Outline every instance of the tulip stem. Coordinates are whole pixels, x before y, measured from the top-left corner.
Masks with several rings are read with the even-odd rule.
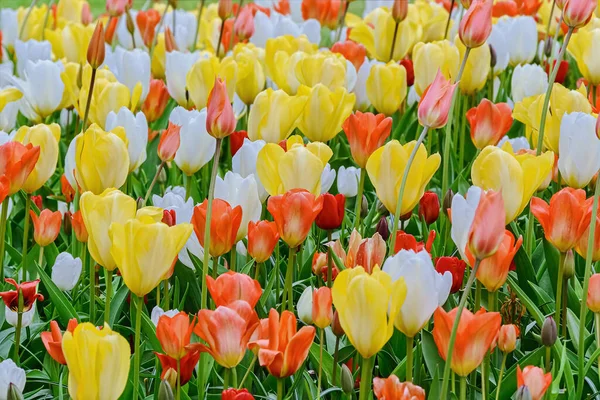
[[[600,194],[600,185],[596,185],[595,189],[592,209],[592,213],[590,221],[584,276],[584,283],[583,287],[579,321],[578,361],[578,371],[577,396],[574,398],[581,398],[582,396],[585,376],[583,376],[585,356],[585,342],[584,338],[585,330],[585,323],[587,311],[587,302],[590,276],[595,239],[595,233],[597,222],[597,213]],[[570,28],[568,35],[573,31]]]
[[[551,68],[551,74],[549,78],[548,87],[545,95],[538,134],[538,139],[536,153],[537,157],[541,154],[542,150],[546,120],[552,91],[553,87],[558,71],[569,41],[574,29],[573,27],[569,27],[562,45],[555,61],[554,68],[550,63],[548,68]]]
[[[221,23],[220,31],[217,45],[215,53],[215,55],[218,59],[219,57],[219,53],[223,36],[225,25],[225,20],[222,20]]]
[[[254,354],[253,358],[244,375],[242,378],[242,379],[237,387],[239,389],[241,389],[243,386],[251,371],[252,371],[257,360],[257,354]]]
[[[25,282],[27,279],[27,266],[28,244],[28,239],[30,227],[30,216],[31,202],[32,202],[31,198],[31,194],[27,193],[26,196],[25,212],[24,219],[25,219],[24,224],[23,240],[22,249],[22,282]]]
[[[140,338],[141,326],[142,306],[143,298],[137,295],[133,295],[136,306],[135,336],[134,339],[134,356],[133,379],[133,388],[134,394],[133,399],[135,400],[139,399],[139,385],[140,363]]]
[[[560,331],[561,319],[561,306],[564,275],[564,271],[565,253],[560,251],[558,270],[558,274],[556,294],[556,301],[555,314],[554,318],[558,328],[558,331]]]
[[[357,195],[356,198],[355,211],[354,228],[358,230],[360,223],[360,216],[362,203],[362,199],[363,195],[366,176],[366,170],[363,168],[361,168]]]
[[[165,310],[168,310],[170,307],[170,301],[169,284],[169,280],[167,279],[162,282],[164,283],[163,290],[164,290],[163,294],[165,306]]]
[[[427,134],[429,127],[425,126],[422,131],[409,157],[404,170],[400,187],[395,211],[393,220],[391,236],[391,242],[389,250],[389,256],[393,255],[396,241],[396,234],[398,229],[399,219],[402,212],[402,207],[403,197],[409,172],[417,152],[424,139]]]
[[[143,204],[145,205],[147,202],[152,192],[152,190],[156,183],[161,172],[164,167],[165,163],[163,160],[157,169],[154,177],[153,178],[144,198]]]
[[[463,293],[456,313],[450,338],[448,348],[443,377],[441,393],[440,399],[447,399],[448,380],[450,375],[451,363],[458,327],[462,313],[470,293],[471,288],[475,279],[476,273],[481,261],[480,259],[476,259],[475,265],[472,269]],[[462,380],[465,378],[461,378],[461,386],[462,384]]]
[[[413,353],[414,337],[408,337],[407,335],[406,342],[406,349],[407,353],[406,358],[406,381],[411,383],[413,379],[412,375],[413,369]]]
[[[284,291],[284,300],[282,304],[282,310],[286,309],[285,308],[286,301],[287,299],[288,310],[293,312],[293,292],[292,287],[294,272],[296,253],[296,247],[290,247],[289,250],[288,266],[286,272],[285,284]]]
[[[190,198],[191,194],[191,188],[193,179],[193,175],[189,175],[191,176],[185,176],[186,180],[186,184],[185,189],[186,190],[185,199],[186,201]]]
[[[548,43],[550,40],[550,29],[553,15],[556,4],[556,0],[553,0],[549,15],[545,38],[544,49],[542,50],[545,50],[545,47],[549,45],[550,47],[550,56],[548,56],[548,62],[552,61],[551,60],[553,42]],[[542,58],[546,52],[544,51],[542,53]],[[560,27],[560,25],[557,25],[557,31]]]
[[[395,43],[397,38],[399,25],[399,21],[396,21],[394,30],[393,39],[391,45],[389,61],[393,61],[393,57],[395,48]]]
[[[498,379],[498,383],[496,389],[496,400],[499,400],[500,390],[501,386],[507,358],[508,353],[503,353],[503,357],[502,359],[501,366]]]
[[[567,313],[568,291],[568,284],[569,280],[567,278],[563,279],[563,287],[562,310],[562,322],[563,322],[561,327],[562,337],[566,339],[567,337]]]
[[[277,400],[283,400],[284,394],[284,379],[282,378],[277,378]]]
[[[29,18],[33,9],[36,5],[38,0],[32,0],[32,1],[23,20],[19,33],[19,37],[18,35],[19,40],[23,40],[23,35]]]
[[[207,309],[207,294],[208,294],[206,282],[206,277],[208,274],[208,266],[210,254],[209,255],[210,243],[210,232],[212,213],[212,206],[214,195],[214,190],[216,177],[218,170],[219,161],[221,150],[222,139],[218,138],[216,140],[216,148],[213,160],[213,163],[207,199],[207,209],[205,226],[204,243],[203,271],[202,278],[201,309]]]
[[[200,0],[199,5],[197,19],[197,23],[196,30],[194,38],[194,42],[192,46],[192,51],[193,53],[196,49],[197,45],[197,40],[201,23],[201,19],[205,2],[205,0]]]
[[[464,400],[466,399],[466,395],[467,387],[466,377],[461,376],[460,379],[460,400]]]
[[[448,17],[445,29],[444,39],[446,39],[448,35],[449,28],[451,19],[451,15],[454,8],[455,2],[455,0],[451,0],[451,3]]]
[[[364,358],[361,367],[361,380],[360,385],[359,400],[369,400],[372,384],[372,371],[374,366],[375,356],[372,356],[368,358]]]
[[[236,257],[237,253],[236,244],[234,244],[230,252],[230,267],[229,265],[230,270],[235,272],[237,271],[236,264]]]
[[[0,281],[4,282],[4,266],[5,244],[5,238],[7,223],[8,207],[9,201],[9,197],[6,197],[2,203],[2,207],[0,219]]]
[[[545,346],[545,369],[546,373],[551,372],[551,346]]]
[[[319,358],[318,379],[317,392],[317,396],[320,397],[321,390],[322,372],[323,349],[324,335],[324,329],[320,329],[319,340],[320,349]]]
[[[19,358],[20,342],[22,322],[24,303],[23,293],[21,289],[18,289],[18,298],[17,319],[17,323],[15,329],[15,335],[14,352],[13,361],[19,366]]]
[[[105,309],[104,322],[109,324],[111,307],[112,287],[113,271],[105,269],[105,287],[106,291],[105,298]]]
[[[232,31],[230,37],[229,44],[229,48],[232,49],[233,47],[234,42],[235,34],[233,27],[235,27],[237,21],[241,10],[242,9],[244,0],[240,0],[238,8],[236,13],[235,14],[233,23],[232,27]]]
[[[345,23],[346,16],[349,8],[350,1],[346,1],[344,9],[342,14],[338,22],[339,28],[338,26],[338,31],[336,35],[336,39],[335,42],[339,42],[341,37],[341,34],[343,30]]]
[[[94,86],[95,84],[95,79],[97,70],[96,68],[92,68],[89,89],[84,116],[84,118],[82,121],[81,132],[85,131],[86,126],[88,119],[90,109]]]
[[[89,266],[89,322],[95,325],[95,266],[93,260],[88,260]]]
[[[176,400],[180,400],[181,384],[181,360],[177,358],[176,368],[177,367],[176,391]],[[226,369],[226,376],[228,376],[228,369]],[[227,389],[226,385],[223,389]]]

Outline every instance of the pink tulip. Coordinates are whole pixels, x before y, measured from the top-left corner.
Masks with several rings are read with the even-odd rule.
[[[482,46],[490,35],[492,28],[492,14],[493,0],[475,0],[471,5],[462,19],[459,26],[459,36],[464,45],[469,48],[476,48]]]
[[[589,22],[592,17],[598,2],[591,0],[566,0],[564,4],[563,13],[563,19],[565,24],[571,28],[579,28],[585,26]]]
[[[439,70],[433,82],[425,91],[420,101],[418,109],[418,118],[420,123],[424,126],[434,129],[440,128],[446,125],[454,91],[457,84],[451,84],[451,80],[446,80]]]

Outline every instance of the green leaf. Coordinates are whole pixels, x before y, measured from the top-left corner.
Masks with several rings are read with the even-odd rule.
[[[439,367],[442,371],[445,366],[445,362],[439,354],[438,350],[431,333],[425,330],[422,330],[421,333],[423,353],[423,357],[428,370],[429,370],[430,375],[434,375]]]
[[[543,242],[544,251],[546,264],[552,287],[554,294],[556,295],[557,286],[556,283],[558,280],[558,274],[560,255],[558,251],[554,246],[544,239]]]
[[[73,318],[78,319],[78,315],[74,307],[64,294],[54,283],[50,277],[41,269],[37,263],[34,263],[41,280],[48,292],[54,306],[55,306],[62,323],[66,326],[69,320]]]
[[[147,338],[152,347],[154,351],[158,352],[162,352],[162,348],[158,339],[156,335],[156,329],[153,323],[147,313],[142,312],[142,323],[141,325],[142,331]]]
[[[333,363],[333,359],[331,355],[323,348],[323,355],[322,362],[319,362],[320,358],[320,346],[316,343],[312,343],[310,348],[309,355],[311,363],[315,366],[315,369],[318,369],[318,366],[321,365],[323,374],[324,381],[328,382],[332,382]]]
[[[529,285],[530,282],[537,284],[536,274],[529,257],[526,252],[522,245],[515,255],[514,260],[516,267],[516,273],[520,287],[524,290],[530,298],[534,294],[531,287]]]
[[[111,308],[109,318],[109,325],[112,327],[118,320],[118,318],[121,313],[122,309],[127,297],[129,290],[126,285],[122,285],[117,291],[113,297],[111,301]]]
[[[175,266],[174,275],[178,278],[180,282],[186,282],[189,286],[189,294],[187,297],[186,306],[186,310],[195,314],[201,307],[201,297],[202,293],[200,284],[193,270],[184,265],[180,262],[177,262]],[[202,263],[198,258],[189,252],[188,253],[191,260],[197,270],[202,271]]]
[[[511,272],[508,277],[507,281],[512,291],[516,294],[519,299],[525,306],[527,310],[535,320],[541,328],[544,318],[544,314],[540,311],[536,305],[520,286],[517,282],[514,277],[515,273]]]

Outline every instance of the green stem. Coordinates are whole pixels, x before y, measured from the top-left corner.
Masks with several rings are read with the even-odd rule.
[[[551,372],[551,346],[546,346],[545,349],[545,369],[546,373]]]
[[[467,123],[465,115],[468,108],[468,97],[463,96],[459,102],[459,116],[461,123],[459,138],[459,172],[463,170],[464,162],[465,157],[464,156],[465,149],[466,121]]]
[[[105,269],[105,287],[106,291],[105,298],[105,312],[104,319],[105,323],[108,323],[110,319],[111,303],[112,291],[112,287],[113,271]]]
[[[201,306],[202,310],[207,308],[207,296],[208,292],[206,284],[206,276],[208,275],[208,271],[210,242],[210,223],[212,215],[212,206],[214,195],[215,182],[218,170],[219,159],[221,150],[221,145],[222,139],[216,139],[216,148],[213,163],[207,201],[207,210],[205,227],[204,244],[203,270],[202,281]]]
[[[13,361],[19,365],[19,358],[20,342],[22,322],[23,310],[24,306],[24,302],[22,290],[18,289],[18,299],[17,320],[17,324],[15,328],[15,335],[14,352]]]
[[[526,229],[525,244],[525,249],[528,254],[532,254],[531,253],[533,249],[533,245],[535,242],[535,237],[533,215],[530,207],[529,209]]]
[[[133,399],[135,400],[139,399],[139,386],[140,364],[140,344],[141,322],[142,310],[143,298],[136,295],[132,295],[136,304],[136,319],[135,326],[134,349],[134,356],[133,379],[133,388],[134,394]]]
[[[277,400],[283,400],[284,392],[284,379],[282,378],[278,378],[277,381]]]
[[[556,301],[555,314],[554,318],[559,331],[560,331],[561,317],[561,306],[563,285],[564,271],[564,267],[565,253],[561,252],[559,257],[558,274],[556,294]]]
[[[224,377],[223,389],[225,390],[229,388],[230,387],[231,373],[231,369],[229,368],[225,368],[224,371]]]
[[[213,279],[216,279],[218,275],[218,262],[219,258],[220,257],[216,256],[212,258],[212,275]]]
[[[476,273],[481,261],[482,260],[477,259],[474,266],[471,271],[457,310],[454,321],[449,342],[442,383],[441,395],[440,399],[447,399],[448,382],[450,374],[452,357],[458,328],[461,316],[469,296],[472,285],[475,279]]]
[[[0,281],[4,282],[4,266],[5,244],[5,239],[7,224],[9,197],[6,197],[2,204],[2,208],[0,218]]]
[[[336,339],[334,353],[332,379],[332,385],[337,385],[336,379],[337,375],[338,366],[339,354],[339,346],[340,338],[336,336]]]
[[[236,245],[234,244],[230,252],[230,270],[235,272],[237,271],[236,264],[236,257],[237,253],[236,249]]]
[[[257,354],[254,354],[253,358],[244,375],[242,379],[237,387],[240,389],[242,388],[251,371],[252,371],[257,360]]]
[[[225,20],[222,20],[221,23],[220,31],[217,45],[215,53],[215,56],[220,59],[219,54],[220,48],[225,26]]]
[[[295,265],[296,247],[290,247],[289,250],[288,266],[287,267],[285,280],[284,291],[284,298],[287,299],[288,310],[293,312],[293,294],[292,287],[294,272]],[[282,305],[282,310],[286,309],[285,308],[285,301]]]
[[[318,378],[317,392],[317,396],[320,397],[321,390],[322,374],[323,351],[324,339],[324,329],[320,329],[319,341],[320,341],[319,345],[320,349],[319,357]]]
[[[190,198],[191,194],[191,186],[193,179],[193,175],[189,175],[191,176],[186,176],[186,185],[185,187],[186,193],[185,197],[186,196],[185,200],[187,201]]]
[[[181,373],[181,360],[179,359],[177,359],[177,371],[176,390],[176,399],[179,400],[180,400],[181,386],[181,377],[180,379]]]
[[[23,35],[29,18],[33,9],[36,5],[37,4],[37,0],[32,0],[32,1],[25,16],[20,29],[18,38],[23,41]]]
[[[499,400],[500,391],[504,372],[505,370],[505,366],[507,358],[508,353],[503,353],[503,356],[500,370],[498,379],[498,383],[496,389],[496,400]]]
[[[38,266],[39,264],[40,269],[43,269],[44,251],[44,247],[42,246],[40,246],[39,253],[38,262]]]
[[[407,351],[406,360],[406,381],[411,382],[412,382],[413,362],[413,351],[414,337],[407,337],[406,340],[406,353]]]
[[[194,38],[194,42],[192,46],[192,53],[196,50],[199,31],[199,30],[201,23],[201,19],[203,11],[205,0],[200,0],[199,5],[197,16],[197,21],[196,30]]]
[[[91,107],[91,103],[95,81],[96,74],[97,70],[96,68],[92,68],[90,83],[89,89],[84,116],[84,118],[82,121],[82,132],[84,131],[88,120],[89,112]]]
[[[28,243],[30,227],[30,220],[31,198],[31,194],[26,193],[26,199],[24,219],[24,227],[22,249],[22,282],[25,282],[27,279],[27,265]]]
[[[95,269],[95,265],[92,259],[88,261],[89,265],[89,322],[95,325]]]
[[[372,374],[375,360],[375,356],[368,358],[363,358],[361,369],[361,376],[360,389],[359,400],[369,400],[372,386]]]
[[[164,283],[163,290],[164,290],[163,294],[165,305],[165,310],[168,310],[170,307],[170,299],[169,286],[169,282],[168,280],[164,280],[163,283]]]
[[[356,195],[355,212],[354,227],[356,230],[360,226],[362,198],[363,197],[364,189],[366,174],[366,170],[363,168],[361,168],[357,196]]]
[[[152,181],[148,189],[144,198],[143,202],[144,206],[147,202],[152,192],[152,190],[156,183],[161,172],[164,167],[165,163],[163,160],[157,169]]]
[[[260,276],[261,268],[263,263],[256,263],[255,261],[255,274],[254,278],[255,280],[259,280]]]
[[[567,314],[568,292],[568,279],[563,279],[563,285],[562,308],[562,323],[561,330],[562,336],[565,340],[567,337]]]
[[[396,21],[395,24],[394,32],[392,41],[391,46],[390,52],[389,61],[393,61],[393,57],[395,48],[395,43],[397,38],[399,25],[399,21]]]
[[[474,307],[474,311],[476,311],[480,309],[481,305],[481,297],[482,287],[481,282],[477,280],[476,283],[475,292]]]
[[[448,37],[449,26],[450,26],[452,10],[454,9],[455,1],[456,0],[451,0],[450,10],[447,20],[445,28],[444,40],[445,39]]]
[[[231,387],[236,388],[237,386],[237,371],[235,367],[233,368],[231,368],[231,381],[230,383]]]
[[[460,379],[460,400],[464,400],[466,399],[466,395],[467,387],[466,377],[461,376]]]

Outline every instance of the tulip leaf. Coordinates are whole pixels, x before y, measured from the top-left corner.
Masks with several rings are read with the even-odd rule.
[[[327,382],[332,382],[333,363],[333,359],[331,355],[324,347],[323,351],[323,355],[321,363],[320,360],[320,348],[319,344],[313,342],[310,349],[309,355],[311,363],[318,369],[318,366],[321,365],[324,378]]]
[[[435,374],[437,369],[439,368],[443,370],[445,366],[445,362],[440,356],[432,335],[429,331],[423,330],[422,329],[421,333],[423,353],[423,358],[428,369],[430,374],[433,375]]]
[[[547,240],[543,239],[543,245],[546,265],[552,287],[553,292],[556,296],[556,283],[558,280],[558,273],[560,258],[560,254],[556,248],[551,244]]]
[[[126,285],[122,285],[117,291],[114,295],[111,301],[111,308],[109,318],[109,325],[112,327],[116,323],[118,318],[120,315],[126,300],[129,293],[129,290]]]
[[[510,272],[507,281],[512,291],[516,294],[519,299],[525,306],[527,310],[535,320],[541,328],[544,318],[544,314],[542,313],[531,299],[519,285],[516,281],[514,277],[514,272]]]
[[[53,305],[55,306],[62,323],[66,326],[69,320],[73,318],[78,319],[78,315],[74,307],[64,294],[54,283],[50,277],[46,273],[36,262],[35,266],[43,284],[48,292]]]
[[[154,351],[158,352],[162,352],[162,348],[158,339],[156,335],[156,329],[153,323],[147,313],[142,312],[142,325],[141,327],[144,334],[146,336]]]
[[[534,295],[534,291],[532,289],[529,285],[530,282],[537,284],[536,274],[529,257],[523,246],[522,245],[515,255],[514,260],[516,268],[516,272],[518,280],[520,286],[530,298]]]
[[[201,308],[200,299],[201,301],[201,290],[200,285],[193,270],[184,265],[180,262],[177,262],[174,271],[174,275],[178,278],[180,282],[185,282],[189,284],[189,294],[187,297],[186,306],[186,310],[195,313]],[[195,256],[188,251],[189,256],[197,271],[202,271],[202,262]]]

